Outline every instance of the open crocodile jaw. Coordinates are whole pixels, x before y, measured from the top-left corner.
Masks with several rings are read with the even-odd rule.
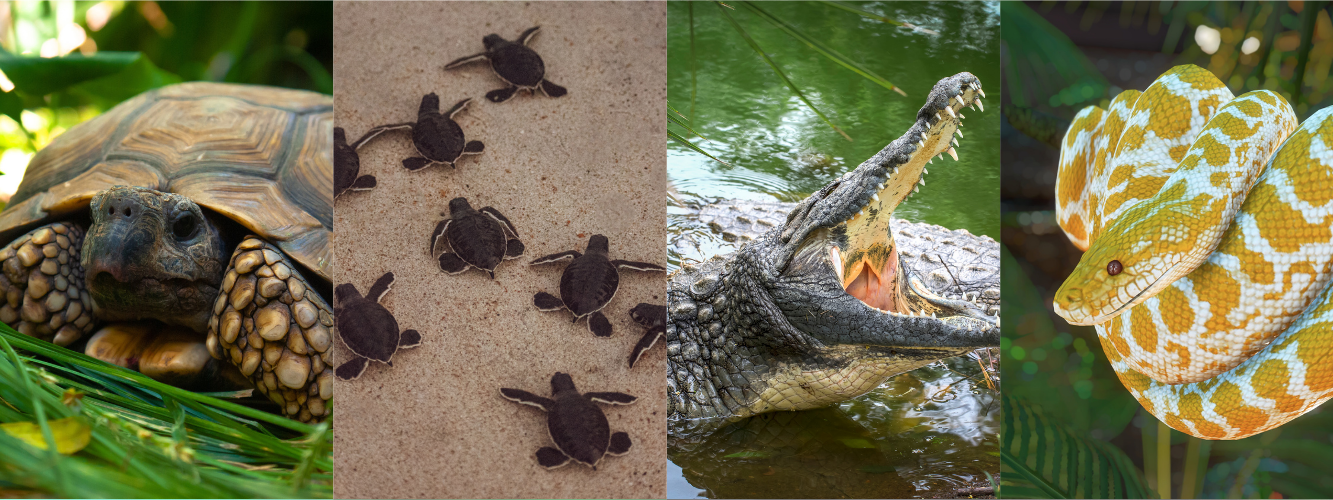
[[[898,264],[898,254],[890,226],[890,219],[895,208],[912,194],[919,184],[923,186],[926,167],[936,157],[946,153],[957,161],[957,152],[952,148],[963,117],[961,109],[979,103],[980,89],[963,85],[961,94],[949,99],[949,110],[941,109],[932,120],[928,128],[918,137],[917,148],[906,163],[899,165],[891,172],[887,181],[874,187],[878,190],[869,203],[850,219],[837,226],[833,232],[845,234],[845,239],[833,239],[828,248],[829,259],[847,293],[878,310],[899,313],[911,313],[902,286],[906,278]]]

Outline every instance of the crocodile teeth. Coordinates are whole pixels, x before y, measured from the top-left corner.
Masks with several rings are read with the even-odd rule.
[[[961,119],[965,119],[965,116],[960,113],[958,113],[958,117]]]
[[[919,192],[919,186],[915,186],[913,190],[914,193]]]
[[[921,135],[922,142],[923,141],[927,139],[928,139],[928,135],[924,132],[922,132]]]
[[[928,164],[933,164],[933,161],[934,157],[932,157],[928,159]]]
[[[964,137],[963,132],[962,134],[961,130],[956,130],[955,133],[958,137]]]
[[[923,177],[919,179],[919,183],[920,185],[924,185],[925,184],[924,179],[924,177]]]
[[[873,193],[875,194],[872,194],[872,199],[877,202],[880,201],[878,196],[877,193]]]
[[[878,189],[882,192],[885,188],[884,182],[883,184],[882,182],[878,184]]]
[[[946,107],[945,110],[951,117],[956,117],[957,115],[952,109],[951,107]]]
[[[954,146],[959,146],[959,144],[957,138],[955,138],[951,141]]]
[[[983,90],[979,87],[976,87],[976,91],[984,98],[986,97],[986,95]]]
[[[923,167],[923,172],[924,174],[928,174],[928,170]]]
[[[941,154],[937,157],[942,160],[943,158],[943,154]]]
[[[934,312],[931,312],[931,315],[932,319],[936,319],[936,316]]]
[[[981,100],[981,99],[977,98],[979,99],[974,100],[974,104],[978,107],[981,112],[984,112],[984,105]]]
[[[953,147],[950,147],[947,152],[956,162],[958,159],[957,153]]]
[[[921,148],[924,148],[924,141],[919,141],[918,145],[920,149]]]

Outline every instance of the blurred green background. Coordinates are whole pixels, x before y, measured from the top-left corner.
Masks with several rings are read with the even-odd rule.
[[[75,497],[257,498],[262,497],[328,498],[332,494],[331,424],[303,424],[272,413],[271,402],[250,396],[251,391],[204,394],[175,388],[46,342],[36,341],[0,324],[0,498]],[[0,2],[0,152],[0,203],[9,201],[31,156],[66,130],[141,92],[173,83],[196,80],[272,85],[332,93],[332,4],[328,2]]]
[[[0,4],[0,130],[0,201],[7,201],[21,179],[22,172],[32,155],[69,127],[93,117],[120,102],[149,89],[184,81],[211,81],[270,85],[332,93],[332,10],[329,2],[139,2],[11,1]]]
[[[1055,223],[1054,198],[1059,141],[1074,114],[1088,105],[1104,106],[1123,89],[1143,89],[1172,66],[1189,63],[1211,70],[1237,94],[1264,88],[1283,94],[1301,119],[1333,103],[1333,26],[1330,2],[1011,2],[1002,7],[1002,54],[1005,95],[1002,131],[1001,233],[1003,248],[1003,376],[1008,379],[1005,394],[1003,497],[1073,497],[1333,498],[1333,477],[1326,473],[1333,462],[1333,409],[1325,405],[1277,429],[1244,440],[1208,442],[1160,426],[1125,390],[1107,362],[1093,328],[1070,326],[1051,311],[1052,296],[1081,256]]]

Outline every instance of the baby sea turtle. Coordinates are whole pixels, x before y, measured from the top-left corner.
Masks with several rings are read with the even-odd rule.
[[[471,98],[461,100],[445,113],[440,113],[439,97],[433,92],[422,97],[417,121],[398,124],[384,125],[373,128],[352,146],[353,151],[385,132],[397,130],[410,130],[416,151],[422,156],[404,159],[401,164],[410,171],[416,171],[438,163],[443,163],[455,168],[456,161],[463,156],[479,154],[485,150],[481,141],[466,141],[463,129],[452,119],[456,114],[464,110],[471,102]]]
[[[350,190],[356,191],[373,189],[377,184],[376,178],[372,176],[359,174],[360,163],[357,148],[365,142],[366,138],[349,145],[346,141],[344,128],[334,127],[334,192],[335,198]]]
[[[487,51],[481,53],[461,58],[447,64],[444,69],[449,70],[477,61],[488,60],[494,72],[510,86],[492,91],[486,94],[486,98],[495,103],[500,103],[509,99],[520,89],[534,93],[539,87],[548,97],[560,97],[568,93],[565,88],[544,79],[545,69],[543,61],[539,55],[527,46],[541,27],[533,27],[523,32],[519,37],[517,42],[511,42],[494,33],[482,38]]]
[[[500,389],[502,397],[522,404],[534,406],[546,412],[549,435],[557,448],[541,447],[536,454],[538,464],[551,470],[568,464],[571,459],[594,469],[605,455],[623,455],[629,451],[632,443],[626,432],[611,433],[608,421],[604,413],[595,403],[626,405],[634,403],[638,397],[618,392],[592,392],[580,395],[570,375],[558,372],[551,378],[552,398],[545,398],[522,390],[505,388]]]
[[[439,255],[440,270],[452,274],[462,273],[472,266],[485,271],[494,279],[494,271],[501,261],[516,258],[522,255],[525,246],[519,241],[514,225],[497,210],[488,206],[475,211],[464,197],[459,197],[450,201],[449,218],[439,222],[431,237],[429,254],[433,255],[441,237],[446,237],[446,241],[454,253],[446,252]]]
[[[642,271],[665,271],[664,267],[648,263],[608,259],[609,242],[605,236],[599,234],[591,236],[585,253],[581,254],[577,251],[569,251],[545,256],[532,261],[530,265],[545,264],[571,258],[572,262],[565,268],[560,281],[560,298],[545,292],[536,293],[533,304],[541,311],[552,311],[564,308],[570,310],[574,316],[573,322],[590,315],[588,323],[590,331],[596,336],[605,337],[612,335],[612,325],[600,311],[615,297],[619,281],[618,268]]]
[[[415,330],[400,331],[396,320],[390,312],[379,303],[390,290],[395,278],[391,271],[380,277],[371,287],[367,296],[362,297],[353,284],[339,284],[335,290],[335,322],[338,335],[354,355],[354,359],[337,367],[335,371],[338,378],[345,380],[354,380],[362,374],[371,360],[392,366],[392,358],[398,350],[416,347],[421,344],[421,335]]]
[[[646,303],[640,303],[630,310],[630,315],[633,320],[648,329],[633,349],[629,358],[629,367],[632,368],[642,355],[664,337],[666,329],[666,305],[657,305]]]

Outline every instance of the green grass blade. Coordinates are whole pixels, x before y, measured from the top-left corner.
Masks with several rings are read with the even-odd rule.
[[[703,150],[675,132],[668,130],[668,137],[687,147],[688,148],[706,156],[724,165],[730,166],[730,164],[717,158]]]
[[[828,125],[849,141],[853,139],[836,125],[805,96],[800,90],[781,70],[762,48],[734,18],[728,10],[730,7],[718,2],[718,5],[724,16],[752,49],[756,52],[795,94]]]
[[[740,4],[786,33],[793,38],[805,44],[830,60],[885,88],[895,91],[904,96],[908,95],[903,90],[885,79],[875,74],[868,69],[853,61],[822,42],[809,36],[794,26],[760,8],[757,4],[747,1]]]
[[[680,126],[690,133],[706,141],[708,140],[706,137],[694,130],[678,111],[668,103],[668,118],[670,122]]]

